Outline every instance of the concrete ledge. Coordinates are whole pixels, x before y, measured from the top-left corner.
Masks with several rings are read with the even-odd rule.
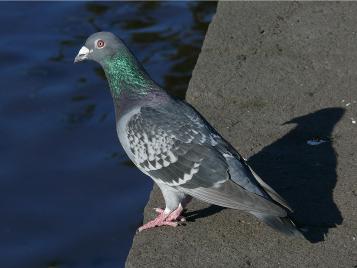
[[[349,2],[338,3],[316,2],[219,2],[216,15],[210,26],[187,93],[187,98],[238,150],[246,158],[259,175],[282,195],[296,211],[295,215],[298,222],[308,227],[307,240],[297,240],[282,236],[243,212],[211,206],[195,200],[188,206],[186,226],[175,228],[157,228],[136,235],[125,267],[342,267],[355,267],[357,263],[357,216],[356,151],[357,115],[357,3]],[[145,211],[145,222],[155,216],[153,208],[163,206],[164,202],[158,190],[155,186]],[[323,143],[313,146],[306,144],[311,139],[324,139]]]

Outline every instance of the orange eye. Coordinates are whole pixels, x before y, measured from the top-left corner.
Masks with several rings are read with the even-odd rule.
[[[105,46],[105,42],[102,40],[98,40],[96,43],[97,48],[103,48]]]

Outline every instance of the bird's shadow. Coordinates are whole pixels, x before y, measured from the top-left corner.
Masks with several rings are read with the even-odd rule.
[[[299,226],[303,227],[307,230],[304,234],[309,241],[315,243],[323,240],[329,229],[341,224],[343,220],[342,216],[333,199],[333,191],[335,187],[337,179],[336,167],[337,165],[337,159],[333,144],[332,132],[335,125],[342,117],[345,110],[342,108],[327,108],[299,117],[295,118],[283,124],[295,124],[294,128],[281,138],[269,145],[263,148],[261,151],[249,158],[248,162],[260,177],[281,195],[288,203],[294,211],[293,217]],[[216,206],[211,206],[207,208],[189,213],[187,215],[188,220],[193,221],[198,218],[206,217],[219,212],[224,209]],[[310,145],[307,141],[312,141],[320,144]]]
[[[210,206],[205,208],[194,211],[185,212],[184,215],[187,221],[189,222],[193,222],[197,219],[207,217],[215,214],[225,209],[226,208],[214,205],[210,205]]]

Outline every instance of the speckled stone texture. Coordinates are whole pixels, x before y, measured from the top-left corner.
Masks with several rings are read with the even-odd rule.
[[[357,267],[357,170],[356,151],[357,115],[357,2],[330,3],[323,2],[219,2],[217,12],[210,26],[187,92],[187,100],[203,114],[222,135],[234,145],[261,177],[280,193],[294,209],[296,221],[310,228],[305,241],[285,237],[243,212],[211,206],[195,200],[187,207],[187,225],[176,228],[164,227],[136,234],[125,267],[349,267]],[[145,210],[145,222],[155,217],[153,208],[165,206],[160,191],[155,187]],[[328,141],[315,146],[308,145],[307,140],[321,139]]]

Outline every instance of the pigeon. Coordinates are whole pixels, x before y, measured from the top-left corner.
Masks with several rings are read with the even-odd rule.
[[[285,200],[256,174],[234,147],[219,134],[205,119],[202,115],[186,102],[173,97],[153,81],[123,41],[110,32],[97,32],[88,37],[84,45],[79,51],[73,62],[80,62],[84,60],[91,60],[99,63],[104,70],[113,100],[115,109],[117,135],[122,146],[128,156],[138,169],[151,178],[159,186],[165,201],[165,209],[156,208],[157,217],[140,227],[138,231],[144,230],[159,226],[177,226],[180,222],[185,220],[182,214],[185,207],[192,198],[196,198],[207,203],[233,209],[242,210],[251,214],[277,231],[290,236],[301,236],[301,232],[296,226],[289,215],[292,211]]]

